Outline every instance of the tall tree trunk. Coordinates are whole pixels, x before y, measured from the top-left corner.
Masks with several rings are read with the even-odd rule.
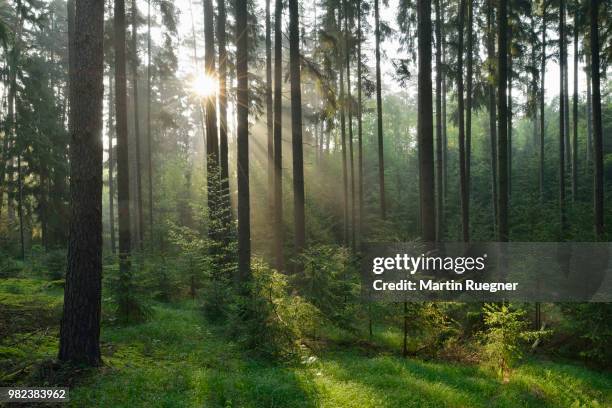
[[[358,9],[358,21],[357,26],[358,34],[357,44],[358,48],[357,53],[357,90],[358,94],[357,98],[358,142],[358,175],[359,185],[358,189],[359,193],[359,210],[358,223],[359,238],[360,242],[364,239],[362,238],[363,230],[364,204],[364,191],[363,168],[363,150],[362,135],[363,131],[362,124],[362,34],[361,21],[362,17],[361,0],[359,0],[357,5]]]
[[[590,72],[591,70],[591,58],[588,52],[585,52],[586,62],[587,91],[587,109],[586,113],[587,119],[587,133],[586,156],[586,169],[590,168],[592,158],[593,142],[593,130],[592,117],[593,113],[592,108],[592,99],[591,76]]]
[[[206,96],[204,101],[205,109],[206,143],[207,167],[207,192],[209,217],[217,217],[220,206],[219,199],[220,176],[219,157],[218,134],[216,111],[216,97],[214,93],[210,95]],[[203,5],[204,9],[205,73],[209,78],[216,78],[214,35],[214,12],[212,0],[204,0]],[[215,240],[219,240],[218,232],[213,228],[209,228],[209,238]]]
[[[442,190],[443,202],[443,215],[445,218],[448,193],[448,148],[447,125],[447,78],[446,73],[444,70],[442,73],[442,142],[443,148],[442,152],[443,172]],[[444,19],[442,19],[441,35],[442,41],[441,40],[442,52],[442,65],[446,70],[446,38],[444,30]],[[444,8],[442,4],[442,16],[444,16]]]
[[[305,245],[305,213],[304,190],[303,152],[302,137],[301,87],[300,68],[300,54],[298,0],[289,0],[289,15],[290,19],[289,26],[290,60],[291,98],[292,136],[293,168],[294,215],[294,241],[296,252],[301,253]]]
[[[347,102],[346,106],[348,114],[349,157],[350,173],[350,180],[351,184],[350,188],[351,194],[351,247],[355,252],[356,248],[356,213],[355,190],[354,152],[353,133],[352,122],[353,124],[352,107],[353,103],[351,91],[350,48],[350,42],[351,30],[349,26],[349,22],[348,15],[349,11],[347,1],[344,0],[344,18],[345,28],[344,32],[345,40],[345,55],[347,87]]]
[[[130,255],[131,247],[130,193],[129,180],[128,131],[127,103],[126,43],[126,33],[125,0],[116,0],[114,8],[114,42],[115,60],[115,120],[117,144],[116,148],[117,162],[118,222],[119,234],[119,253],[120,275],[124,277],[129,275],[131,266]]]
[[[566,175],[571,173],[571,154],[572,156],[570,137],[570,123],[569,84],[568,59],[568,48],[569,40],[568,42],[567,11],[567,0],[563,0],[564,2],[563,21],[564,27],[563,42],[563,56],[562,65],[564,93],[564,120],[565,148],[565,155]]]
[[[498,43],[497,53],[498,57],[497,93],[498,101],[498,194],[498,241],[504,242],[508,241],[508,134],[508,114],[506,90],[508,85],[508,43],[507,39],[508,29],[507,0],[499,0],[497,13]]]
[[[495,59],[495,36],[493,20],[494,16],[493,0],[487,0],[487,53],[489,62],[488,67],[488,74],[491,79],[488,85],[488,95],[489,99],[488,103],[489,119],[490,145],[491,171],[491,192],[493,207],[493,229],[494,235],[497,230],[498,208],[497,173],[497,120],[496,97],[495,86],[493,80],[496,76],[495,64],[493,62]]]
[[[512,52],[513,46],[513,38],[512,21],[509,26],[508,41],[508,78],[507,93],[508,97],[507,110],[507,120],[508,124],[507,143],[508,145],[507,150],[508,160],[507,158],[508,176],[508,194],[511,198],[512,190],[512,172],[513,150],[513,98],[512,93],[514,72],[513,71],[513,56]],[[512,1],[509,4],[509,14],[512,15]]]
[[[71,207],[70,236],[68,252],[68,266],[65,286],[63,312],[60,329],[59,360],[94,366],[102,363],[99,343],[101,305],[102,243],[102,191],[103,149],[101,136],[102,124],[103,77],[103,40],[104,2],[92,0],[76,0],[74,34],[74,40],[70,40],[75,62],[75,68],[70,78],[71,96],[70,111],[71,133],[70,163],[71,171]]]
[[[238,281],[242,293],[247,294],[248,288],[247,283],[251,277],[250,260],[251,256],[250,233],[249,171],[249,144],[248,111],[249,92],[248,87],[248,13],[247,0],[236,0],[235,6],[236,20],[236,64],[237,86],[237,146],[238,150],[237,159],[238,210]]]
[[[343,185],[343,243],[348,246],[349,242],[349,209],[348,186],[348,171],[347,162],[346,139],[346,125],[345,110],[347,105],[344,90],[344,75],[343,62],[340,56],[337,61],[338,65],[339,77],[339,84],[340,90],[339,94],[340,98],[340,112],[342,161]],[[341,32],[342,28],[342,21],[341,10],[338,13],[338,32]],[[339,44],[339,51],[343,48]]]
[[[573,75],[573,85],[572,116],[573,120],[572,123],[573,127],[572,144],[572,201],[576,201],[578,188],[578,38],[577,15],[574,16],[574,51],[573,66],[574,70]]]
[[[217,35],[219,62],[218,68],[219,86],[219,154],[221,177],[221,199],[222,211],[225,225],[224,228],[226,236],[229,236],[230,229],[232,228],[232,220],[229,185],[228,142],[227,109],[227,70],[228,56],[226,48],[226,4],[222,1],[218,1]]]
[[[459,118],[458,127],[459,125],[459,155],[460,187],[461,216],[462,224],[462,238],[464,242],[469,242],[469,200],[466,167],[465,136],[465,124],[464,95],[463,62],[464,46],[463,46],[466,0],[461,0],[460,3],[458,32],[457,81],[458,112]]]
[[[442,19],[441,14],[440,0],[434,0],[436,19],[435,24],[436,46],[435,62],[436,66],[436,124],[436,185],[437,189],[436,204],[436,241],[441,241],[443,237],[444,225],[444,215],[443,206],[444,202],[443,191],[443,152],[442,119],[442,71],[441,60],[442,46],[441,23]]]
[[[603,239],[604,233],[604,186],[603,163],[603,140],[602,117],[600,83],[600,57],[598,23],[599,6],[600,2],[597,0],[590,0],[590,19],[591,69],[593,122],[594,160],[595,177],[594,180],[594,226],[596,238],[599,240]]]
[[[467,80],[466,99],[465,138],[466,136],[465,155],[466,190],[468,206],[470,202],[471,166],[471,154],[472,124],[472,115],[473,75],[473,60],[474,56],[473,49],[473,1],[467,1],[467,33],[468,37],[467,46],[467,69],[466,76]]]
[[[275,265],[278,271],[284,271],[283,241],[284,237],[283,230],[282,169],[282,61],[282,16],[283,0],[275,0],[275,17],[274,70],[274,168],[275,172],[274,183],[274,231],[275,229],[274,239]]]
[[[135,180],[136,184],[136,203],[137,217],[136,221],[137,229],[138,247],[142,250],[143,242],[143,236],[144,224],[142,194],[141,153],[140,143],[141,143],[139,106],[140,106],[138,87],[138,68],[139,64],[138,53],[138,17],[137,0],[132,0],[132,56],[131,60],[134,110],[134,129],[135,151],[135,164],[136,176]]]
[[[17,154],[17,171],[18,193],[18,219],[19,223],[20,243],[20,256],[22,260],[25,260],[25,248],[24,225],[23,192],[23,177],[21,157],[23,148],[20,145],[19,141],[16,140]]]
[[[380,25],[380,19],[379,0],[374,0],[375,22],[375,49],[376,71],[376,98],[377,120],[378,161],[378,169],[380,196],[380,210],[382,220],[386,219],[386,207],[385,188],[384,173],[385,169],[384,162],[383,128],[381,78],[381,71],[380,62],[381,58],[380,49],[381,34]]]
[[[110,236],[110,242],[112,255],[116,253],[115,221],[115,207],[114,202],[115,194],[114,171],[115,160],[113,142],[114,137],[113,132],[113,109],[114,105],[113,90],[113,79],[112,75],[109,75],[109,88],[108,111],[108,137],[109,141],[108,154],[108,173],[109,195],[109,214]]]
[[[565,116],[565,101],[564,66],[565,57],[564,53],[566,49],[565,42],[565,0],[561,0],[559,10],[560,18],[559,16],[560,50],[560,85],[559,108],[559,202],[560,224],[560,239],[564,237],[566,228],[565,201],[565,163],[566,155]]]
[[[545,177],[544,173],[545,167],[544,147],[545,135],[545,86],[546,64],[546,32],[547,28],[546,21],[546,6],[543,7],[542,26],[542,46],[541,65],[540,102],[540,132],[539,155],[539,174],[540,196],[540,201],[543,202],[544,200]]]
[[[431,17],[431,2],[427,0],[418,0],[417,6],[418,20],[418,122],[417,130],[418,138],[419,176],[421,218],[421,229],[423,239],[428,242],[432,242],[436,240],[435,193],[434,166],[433,137],[432,86],[431,75],[431,48],[432,40]]]
[[[153,192],[153,186],[152,143],[153,143],[151,129],[152,86],[151,82],[152,78],[151,70],[152,66],[151,61],[152,54],[151,53],[152,42],[151,33],[151,0],[147,0],[147,5],[147,87],[147,165],[148,169],[147,174],[148,178],[149,224],[149,234],[150,244],[153,245],[153,237],[154,233],[153,228],[153,215],[154,211]]]
[[[266,85],[265,89],[266,103],[267,146],[268,166],[268,207],[271,212],[270,216],[273,217],[274,205],[274,159],[273,124],[272,78],[271,33],[271,27],[270,4],[271,0],[266,0],[265,17],[265,38],[266,60]]]

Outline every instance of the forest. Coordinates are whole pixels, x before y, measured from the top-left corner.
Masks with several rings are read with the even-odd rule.
[[[490,242],[555,242],[604,243],[610,241],[612,182],[612,0],[133,0],[0,0],[0,387],[68,387],[71,407],[612,407],[612,304],[592,302],[394,302],[365,300],[361,286],[361,260],[367,243]]]

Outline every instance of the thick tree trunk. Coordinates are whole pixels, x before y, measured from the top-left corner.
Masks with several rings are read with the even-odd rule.
[[[304,190],[303,152],[302,137],[301,84],[300,65],[299,16],[298,0],[289,0],[289,14],[290,18],[289,27],[290,59],[291,97],[292,139],[293,167],[294,216],[294,241],[296,252],[301,253],[305,245],[305,213]]]
[[[236,64],[237,86],[237,146],[238,150],[237,159],[238,210],[238,282],[242,293],[248,294],[248,283],[251,278],[250,260],[251,256],[249,180],[249,140],[248,117],[248,101],[249,97],[248,82],[248,11],[247,0],[236,0],[235,6],[236,20]]]
[[[604,188],[603,165],[603,140],[602,117],[600,82],[600,58],[598,22],[599,6],[600,2],[597,0],[590,0],[590,16],[591,70],[592,92],[593,123],[594,159],[595,178],[594,179],[594,226],[596,238],[600,241],[604,236]]]
[[[417,127],[419,167],[419,181],[421,216],[421,232],[424,241],[431,242],[435,241],[436,235],[434,162],[433,141],[432,83],[431,76],[431,48],[432,40],[431,17],[431,2],[427,0],[419,0],[417,4],[418,20],[418,121]]]
[[[459,129],[459,161],[460,183],[461,218],[462,222],[462,238],[464,242],[469,242],[469,201],[467,177],[466,171],[465,128],[464,91],[463,66],[463,58],[464,48],[463,43],[465,18],[466,0],[461,0],[460,3],[458,33],[457,80],[458,113],[459,119],[458,123]]]
[[[507,149],[508,185],[508,196],[511,197],[512,191],[512,172],[513,150],[513,98],[512,93],[514,72],[513,71],[513,56],[512,52],[513,34],[512,25],[510,25],[508,35],[508,66],[507,93],[508,97],[507,110],[507,121],[508,125],[507,142],[508,146]],[[511,16],[512,5],[512,1],[509,4],[509,13]]]
[[[283,241],[284,237],[283,231],[282,168],[282,16],[283,0],[276,0],[275,5],[275,19],[274,70],[274,168],[275,172],[274,183],[274,241],[275,265],[278,271],[284,271]]]
[[[140,125],[140,107],[138,83],[138,68],[139,64],[138,53],[138,24],[137,20],[138,16],[137,1],[132,0],[132,56],[131,60],[134,110],[134,129],[135,151],[135,169],[136,205],[137,217],[136,221],[137,229],[138,247],[142,250],[143,242],[144,218],[143,213],[142,190],[141,142]]]
[[[382,100],[381,82],[381,71],[380,62],[381,58],[380,47],[381,36],[380,27],[380,19],[379,0],[374,0],[375,22],[375,49],[376,71],[376,98],[377,120],[378,163],[378,169],[380,196],[380,211],[382,220],[386,219],[386,204],[385,191],[384,170],[385,172],[384,159],[383,132]]]
[[[71,137],[70,159],[71,175],[71,207],[70,236],[68,254],[68,267],[65,287],[63,313],[60,330],[59,360],[95,366],[101,364],[101,358],[99,342],[101,305],[102,243],[102,185],[103,149],[101,135],[102,123],[103,75],[103,38],[104,2],[92,0],[76,0],[74,40],[71,40],[76,67],[71,73],[71,101],[70,105]]]
[[[508,51],[507,33],[508,29],[507,0],[499,0],[497,13],[498,45],[497,51],[498,57],[497,93],[498,101],[498,194],[498,241],[504,242],[508,240],[508,150],[508,124],[507,115],[508,115],[506,91],[508,84]]]

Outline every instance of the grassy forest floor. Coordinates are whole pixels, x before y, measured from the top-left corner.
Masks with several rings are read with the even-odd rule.
[[[504,384],[491,372],[477,366],[401,358],[396,351],[385,347],[381,339],[379,345],[370,347],[340,344],[331,340],[316,354],[305,355],[301,363],[274,364],[247,357],[223,332],[220,327],[207,323],[193,300],[172,304],[154,304],[154,316],[149,322],[125,327],[107,324],[102,328],[103,367],[77,374],[70,392],[71,406],[82,407],[399,407],[612,407],[612,376],[569,363],[565,364],[533,359],[526,361],[515,370],[508,383]],[[0,385],[16,384],[41,385],[58,372],[52,368],[57,348],[57,324],[61,308],[62,290],[59,283],[40,279],[11,278],[0,281]]]

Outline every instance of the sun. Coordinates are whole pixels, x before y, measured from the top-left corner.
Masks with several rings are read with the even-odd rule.
[[[218,84],[217,79],[203,73],[196,76],[192,82],[191,86],[195,94],[199,96],[204,98],[209,97],[216,94],[218,88]]]

